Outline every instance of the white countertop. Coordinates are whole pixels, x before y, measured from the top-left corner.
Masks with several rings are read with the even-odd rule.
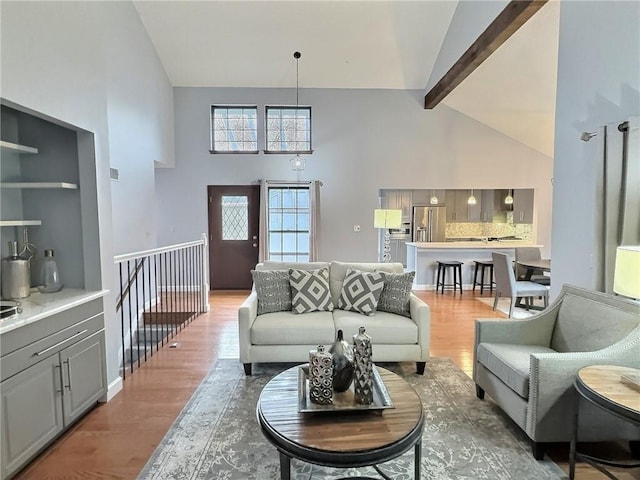
[[[33,288],[30,296],[19,300],[22,312],[16,316],[0,319],[0,334],[19,328],[42,319],[101,297],[107,294],[109,290],[89,291],[79,289],[65,288],[59,292],[44,294]]]
[[[471,241],[449,242],[408,242],[406,246],[413,246],[419,249],[488,249],[492,250],[525,247],[534,247],[541,248],[544,246],[540,245],[527,243],[522,241],[492,241],[485,243],[482,241]]]

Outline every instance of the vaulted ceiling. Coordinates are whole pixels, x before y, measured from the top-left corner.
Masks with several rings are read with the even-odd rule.
[[[173,86],[254,87],[295,87],[296,69],[293,51],[303,52],[299,64],[299,88],[425,89],[426,85],[457,6],[456,0],[432,1],[269,1],[163,1],[146,0],[133,2]],[[553,153],[559,2],[550,1],[454,90],[443,103],[549,156]]]

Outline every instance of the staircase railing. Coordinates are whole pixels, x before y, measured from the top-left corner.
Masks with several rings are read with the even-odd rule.
[[[209,290],[208,245],[206,235],[203,234],[200,240],[139,252],[114,257],[118,281],[116,288],[119,293],[116,306],[116,312],[121,321],[122,378],[126,378],[127,370],[131,373],[149,358],[200,314],[209,310]]]

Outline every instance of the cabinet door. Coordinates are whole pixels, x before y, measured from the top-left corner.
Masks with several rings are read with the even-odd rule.
[[[412,190],[412,199],[413,205],[429,205],[431,194],[431,190]]]
[[[456,190],[446,190],[445,196],[444,203],[446,207],[446,221],[449,223],[453,223],[458,221],[456,217],[457,217],[456,212]]]
[[[492,222],[494,214],[495,209],[494,198],[494,190],[488,189],[483,189],[480,196],[481,198],[481,216],[480,220],[483,222]]]
[[[69,424],[97,402],[100,397],[106,392],[106,372],[104,363],[105,353],[104,332],[101,331],[67,348],[60,352],[62,368],[64,408],[64,415],[65,425]]]
[[[2,479],[21,467],[63,429],[62,397],[59,358],[57,353],[13,376],[1,383],[1,431]]]
[[[411,222],[412,211],[413,201],[413,194],[412,190],[404,190],[406,191],[401,191],[400,196],[401,200],[400,201],[400,207],[402,211],[402,222]]]
[[[405,268],[407,265],[407,250],[406,243],[408,243],[404,240],[398,240],[397,252],[397,259],[396,261],[401,263]]]
[[[476,205],[468,205],[468,199],[472,192],[470,191],[464,194],[463,200],[466,207],[466,213],[467,211],[466,220],[468,222],[481,222],[481,212],[482,198],[480,190],[474,190],[473,194],[476,199]]]
[[[520,223],[533,224],[534,193],[534,189],[518,189],[513,192],[514,203],[513,204],[513,223]]]

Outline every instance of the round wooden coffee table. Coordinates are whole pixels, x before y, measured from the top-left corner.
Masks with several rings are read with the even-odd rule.
[[[610,365],[594,365],[582,368],[578,371],[574,385],[577,392],[581,397],[614,415],[640,426],[640,391],[621,380],[623,376],[637,377],[640,373],[639,369]],[[575,465],[577,459],[581,459],[611,478],[615,478],[602,466],[609,466],[625,468],[640,468],[640,463],[634,461],[630,462],[619,462],[595,457],[577,452],[577,436],[579,421],[579,400],[576,406],[572,438],[570,445],[570,479],[575,478]]]
[[[275,446],[280,455],[281,480],[290,480],[290,464],[292,458],[319,465],[340,468],[372,466],[385,478],[390,478],[378,469],[377,464],[396,458],[413,447],[415,459],[414,478],[420,480],[421,442],[424,418],[421,400],[413,388],[399,376],[385,369],[376,366],[393,403],[394,408],[383,410],[382,414],[365,411],[302,413],[298,411],[298,371],[300,367],[295,366],[277,375],[264,387],[257,405],[257,419],[267,440]]]

